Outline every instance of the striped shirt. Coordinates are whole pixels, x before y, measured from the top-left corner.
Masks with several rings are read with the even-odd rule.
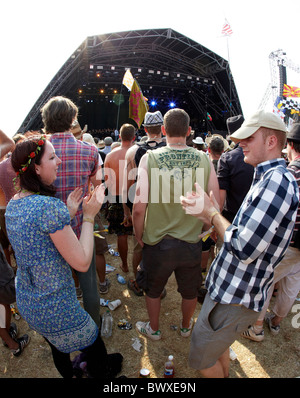
[[[223,304],[239,304],[255,311],[260,312],[264,304],[268,290],[273,280],[274,268],[282,259],[290,241],[295,221],[299,200],[299,193],[298,186],[293,176],[287,169],[283,159],[273,159],[259,164],[255,169],[252,185],[232,223],[225,232],[223,246],[211,266],[206,279],[206,286],[212,299]]]
[[[56,133],[51,136],[50,140],[55,149],[56,155],[60,158],[62,162],[58,170],[57,177],[54,184],[57,188],[56,197],[60,198],[65,204],[69,195],[75,188],[79,187],[83,188],[83,196],[87,196],[89,177],[95,175],[98,169],[98,161],[99,157],[97,148],[85,142],[80,141],[75,138],[72,133],[66,132],[68,133]],[[80,237],[82,222],[82,207],[81,204],[75,216],[71,222],[71,225],[78,238]]]

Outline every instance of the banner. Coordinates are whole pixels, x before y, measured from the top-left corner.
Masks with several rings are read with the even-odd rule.
[[[129,91],[131,91],[132,86],[134,82],[134,79],[131,73],[130,69],[127,69],[127,70],[124,75],[122,83],[124,85],[128,88]]]
[[[222,36],[230,36],[234,33],[233,32],[230,25],[226,19],[221,32]]]
[[[149,108],[145,100],[138,84],[134,78],[134,80],[131,89],[131,91],[129,101],[129,118],[133,119],[139,127],[139,129],[144,119],[144,117]]]
[[[300,88],[294,87],[295,86],[290,86],[286,84],[284,84],[283,92],[283,96],[288,97],[300,97]]]

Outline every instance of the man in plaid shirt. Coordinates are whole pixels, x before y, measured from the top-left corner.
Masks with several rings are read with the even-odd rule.
[[[77,121],[78,107],[70,100],[63,97],[53,97],[46,103],[42,109],[42,117],[45,127],[45,131],[51,134],[50,141],[55,149],[56,155],[60,158],[62,162],[57,173],[57,178],[55,182],[57,189],[56,196],[66,204],[69,194],[77,188],[82,188],[83,198],[88,194],[90,181],[94,186],[101,184],[101,179],[97,180],[97,173],[99,165],[99,155],[96,147],[84,142],[77,140],[71,132],[71,128]],[[97,287],[96,265],[94,252],[92,262],[87,272],[84,273],[76,271],[82,291],[84,308],[91,316],[99,327],[100,325],[100,299]],[[80,238],[83,217],[82,212],[82,205],[80,205],[75,216],[71,221],[71,225],[78,239]]]
[[[256,321],[266,299],[268,290],[273,281],[274,269],[283,257],[290,242],[299,201],[299,193],[298,186],[293,176],[286,168],[285,161],[281,157],[281,152],[285,145],[287,131],[283,122],[275,114],[258,111],[241,126],[230,138],[235,142],[239,142],[244,154],[244,161],[255,167],[253,183],[231,225],[220,213],[216,201],[204,193],[198,185],[196,194],[188,194],[186,198],[182,198],[182,204],[186,212],[195,216],[212,225],[224,242],[218,255],[213,262],[206,279],[207,294],[192,335],[189,364],[200,371],[204,377],[229,377],[229,347],[248,326]]]

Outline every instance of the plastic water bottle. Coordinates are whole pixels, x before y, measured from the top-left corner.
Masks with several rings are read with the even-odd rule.
[[[117,277],[117,281],[121,284],[126,284],[126,281],[122,275],[118,274],[116,275]]]
[[[104,313],[102,317],[101,334],[102,337],[107,337],[107,338],[111,336],[112,332],[113,319],[111,314],[109,310],[107,310],[106,313]]]
[[[164,376],[166,378],[173,378],[175,373],[173,357],[174,356],[170,355],[169,354],[168,359],[165,363]]]

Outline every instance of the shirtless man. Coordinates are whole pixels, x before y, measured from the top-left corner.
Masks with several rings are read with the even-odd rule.
[[[144,153],[148,150],[167,145],[165,141],[162,137],[161,127],[163,124],[163,117],[160,111],[155,112],[147,112],[145,118],[143,126],[147,136],[147,140],[143,143],[134,145],[127,151],[125,159],[125,165],[123,185],[123,195],[124,221],[124,225],[128,226],[132,225],[132,206],[134,198],[137,173],[137,169],[139,164],[139,161]],[[142,257],[142,248],[135,240],[132,262],[133,271],[135,278],[128,281],[128,286],[136,295],[141,296],[143,295],[143,291],[138,286],[135,279],[136,278],[137,268],[141,261]]]
[[[122,262],[121,266],[122,272],[128,272],[127,256],[128,250],[128,235],[132,235],[132,226],[124,226],[124,214],[122,202],[122,189],[124,173],[125,159],[126,152],[132,145],[135,138],[135,129],[133,125],[129,124],[123,124],[120,130],[121,146],[115,149],[106,155],[104,166],[105,182],[108,189],[108,194],[109,206],[107,219],[109,223],[109,232],[117,234],[118,248]]]

